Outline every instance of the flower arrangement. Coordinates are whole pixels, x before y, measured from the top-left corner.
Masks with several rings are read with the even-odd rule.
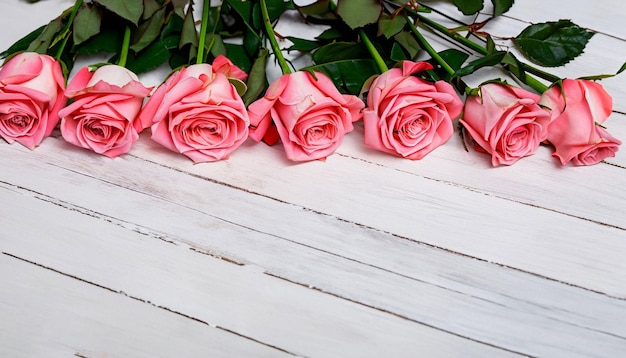
[[[7,59],[0,69],[0,136],[9,143],[17,142],[33,150],[58,126],[65,141],[111,158],[128,153],[142,130],[150,130],[154,141],[199,163],[226,159],[249,138],[271,145],[281,142],[288,159],[295,161],[322,160],[333,153],[358,122],[362,122],[365,145],[397,157],[418,160],[448,141],[455,132],[455,123],[470,146],[491,156],[493,166],[512,164],[547,144],[555,148],[553,155],[564,165],[592,165],[614,155],[621,143],[603,127],[612,110],[611,97],[597,81],[624,71],[626,64],[614,74],[562,79],[540,68],[561,66],[579,56],[594,34],[567,20],[530,25],[512,40],[523,60],[507,47],[497,45],[492,35],[483,31],[484,25],[509,11],[514,0],[470,1],[452,1],[458,13],[444,13],[416,0],[313,0],[306,3],[294,0],[241,0],[203,1],[201,25],[194,19],[194,2],[189,0],[79,0],[51,22],[31,32],[0,54]],[[303,22],[325,28],[314,40],[276,34],[274,26],[286,13],[298,15]],[[156,88],[146,88],[137,76],[167,63],[173,72]],[[490,14],[486,21],[449,28],[434,20],[441,16],[454,19],[456,14],[470,15],[480,12]],[[507,78],[494,78],[472,89],[463,78],[490,67],[501,69]],[[77,57],[106,53],[110,60],[82,68],[71,77]],[[282,54],[295,51],[309,57],[308,65],[297,69]],[[437,52],[423,33],[447,38],[452,46]],[[270,83],[267,72],[272,57],[283,74]],[[290,47],[281,48],[278,38],[288,40]]]

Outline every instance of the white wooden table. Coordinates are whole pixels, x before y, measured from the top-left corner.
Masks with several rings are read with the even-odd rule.
[[[294,165],[286,161],[281,146],[271,147],[249,141],[225,162],[194,165],[185,157],[167,151],[143,135],[130,154],[112,160],[68,145],[56,134],[34,151],[1,142],[0,152],[0,357],[294,357],[489,357],[512,356],[572,357],[622,357],[626,355],[626,148],[615,157],[592,167],[560,167],[548,147],[510,167],[491,168],[489,156],[465,151],[458,135],[418,163],[371,151],[362,144],[362,128],[357,128],[327,161]],[[568,18],[597,32],[584,55],[555,73],[572,77],[615,72],[626,59],[626,31],[623,24],[626,4],[612,1],[519,0],[507,16],[489,25],[490,32],[503,36],[515,35],[528,23]],[[48,0],[32,5],[16,0],[5,0],[0,13],[1,49],[72,5],[68,0]],[[626,141],[626,76],[602,81],[614,99],[614,113],[606,124],[613,135]],[[163,73],[143,77],[156,85]]]

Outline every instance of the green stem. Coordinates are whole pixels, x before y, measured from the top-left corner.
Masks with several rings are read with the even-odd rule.
[[[381,73],[388,71],[388,68],[384,60],[373,44],[368,37],[363,29],[360,29],[359,32],[363,42],[377,65]]]
[[[409,8],[405,8],[406,11],[417,18],[420,22],[437,31],[457,42],[469,49],[475,51],[483,56],[488,54],[488,50],[483,46],[465,37],[454,31],[450,30],[444,26],[436,22]],[[526,72],[530,73],[551,82],[555,82],[561,79],[559,77],[527,64],[521,64],[522,69]],[[530,76],[526,76],[525,82],[534,89],[537,84],[542,84],[538,87],[546,87],[536,79]]]
[[[559,81],[561,78],[557,76],[544,71],[538,68],[528,65],[529,64],[520,63],[521,66],[524,71],[535,75],[548,81],[552,83]]]
[[[124,37],[120,54],[120,59],[119,57],[118,65],[122,67],[125,67],[127,61],[130,44],[131,31],[129,26],[126,26],[124,34]]]
[[[532,76],[527,75],[526,74],[525,79],[519,79],[521,80],[527,84],[528,86],[532,88],[539,93],[542,93],[548,89],[549,87]]]
[[[481,45],[476,43],[461,35],[456,32],[450,30],[444,26],[418,13],[411,10],[408,10],[411,14],[417,17],[419,21],[425,24],[439,32],[445,35],[467,47],[483,55],[487,55],[488,53],[487,49]]]
[[[287,63],[278,44],[273,28],[270,21],[269,14],[267,8],[266,0],[260,0],[261,8],[265,29],[268,36],[274,54],[281,68],[283,74],[288,74],[292,72]]]
[[[418,30],[409,17],[406,18],[407,23],[417,38],[420,43],[434,60],[450,75],[454,75],[455,71],[438,53],[430,44]]]
[[[63,41],[56,54],[55,57],[56,60],[59,60],[62,54],[69,39],[69,30],[73,23],[75,17],[79,9],[83,2],[83,0],[77,0],[75,3],[69,16],[68,22],[65,25],[61,33],[67,33],[63,40]]]
[[[207,33],[208,21],[210,9],[210,0],[204,0],[203,3],[202,19],[201,22],[200,35],[198,47],[198,54],[196,64],[200,64],[204,62],[205,46],[206,39]]]

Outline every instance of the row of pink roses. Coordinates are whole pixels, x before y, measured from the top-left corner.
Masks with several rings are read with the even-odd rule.
[[[429,82],[412,75],[433,68],[429,63],[404,61],[401,67],[391,69],[376,78],[369,87],[366,104],[357,96],[341,94],[324,74],[301,71],[284,75],[270,85],[264,96],[246,107],[229,78],[245,80],[248,75],[221,55],[213,63],[192,65],[175,72],[149,96],[153,90],[142,85],[135,74],[118,65],[105,65],[92,72],[88,67],[79,70],[66,87],[59,63],[49,56],[23,52],[9,60],[0,70],[0,135],[10,143],[16,141],[33,150],[60,123],[61,136],[70,143],[112,158],[128,152],[142,130],[150,126],[153,140],[174,151],[184,154],[196,163],[225,159],[249,137],[272,144],[280,139],[288,158],[295,161],[322,159],[336,151],[346,133],[352,131],[354,122],[363,119],[365,142],[367,146],[404,158],[420,159],[451,138],[454,132],[453,122],[459,115],[464,132],[472,138],[478,150],[491,154],[493,165],[509,165],[521,158],[533,154],[542,142],[550,142],[562,164],[589,165],[614,155],[621,143],[601,126],[611,113],[612,99],[599,84],[591,81],[567,79],[540,95],[501,82],[482,85],[476,94],[469,95],[464,103],[451,85],[445,81]]]

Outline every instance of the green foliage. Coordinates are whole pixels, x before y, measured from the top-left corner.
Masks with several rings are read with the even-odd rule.
[[[160,40],[153,43],[138,54],[134,56],[129,56],[126,66],[128,69],[136,73],[142,73],[153,69],[166,62],[170,56],[170,49],[178,47],[178,39],[172,39],[171,42]]]
[[[348,94],[358,95],[360,92],[364,83],[372,76],[379,74],[379,70],[374,60],[366,59],[353,59],[349,60],[343,60],[330,62],[318,65],[310,66],[302,70],[319,71],[327,75],[334,83],[340,92]]]
[[[378,22],[378,36],[384,36],[388,39],[399,33],[404,27],[406,23],[406,17],[401,15],[395,16],[391,16],[386,14],[382,14]]]
[[[491,54],[470,62],[465,66],[459,69],[453,74],[452,78],[463,77],[471,74],[475,72],[479,69],[485,67],[498,65],[503,59],[507,52],[502,52],[498,51]]]
[[[477,33],[486,41],[473,43],[463,35],[429,21],[430,10],[423,5],[409,7],[406,0],[318,0],[307,6],[297,7],[289,0],[266,0],[270,23],[275,24],[288,9],[296,9],[307,22],[329,26],[313,40],[301,38],[296,34],[286,37],[292,44],[287,50],[310,54],[313,65],[302,70],[319,71],[328,75],[342,93],[359,95],[367,81],[381,72],[380,68],[395,66],[400,61],[418,59],[423,49],[435,59],[427,59],[435,68],[419,75],[429,80],[445,79],[464,91],[462,78],[485,67],[498,66],[524,82],[537,74],[553,82],[554,78],[522,62],[511,53],[500,50],[489,33]],[[3,58],[25,50],[58,55],[66,72],[70,70],[78,55],[102,53],[110,54],[110,61],[115,62],[120,54],[124,28],[130,27],[132,35],[126,67],[137,73],[148,71],[166,62],[173,68],[194,63],[198,57],[199,39],[196,22],[193,16],[194,3],[189,0],[94,0],[67,10],[48,24],[33,31],[0,54]],[[243,95],[246,105],[259,98],[267,87],[266,71],[269,55],[266,32],[259,0],[223,0],[220,6],[211,8],[203,58],[207,62],[219,55],[224,54],[236,65],[250,74],[247,81],[233,83]],[[567,19],[529,26],[514,39],[514,43],[529,60],[544,66],[558,66],[566,63],[582,53],[593,33],[579,27]],[[426,41],[417,41],[423,28],[437,31],[469,50],[448,49],[437,53]],[[485,0],[446,0],[453,3],[463,14],[472,15],[485,10]],[[497,17],[510,10],[515,0],[490,0],[493,7],[492,17]],[[607,74],[585,77],[596,80],[612,76]],[[383,58],[378,64],[373,59],[375,52]],[[473,29],[472,24],[461,24],[459,28]],[[372,42],[366,46],[362,40],[366,35]],[[76,15],[71,25],[71,13],[74,8]],[[626,70],[626,64],[616,73]]]
[[[454,5],[465,15],[471,15],[476,13],[483,9],[484,5],[483,0],[453,0]]]
[[[484,0],[451,0],[460,12],[461,11],[464,15],[473,15],[484,9]],[[495,17],[499,16],[507,12],[514,5],[514,0],[491,0],[493,7],[493,11],[492,16]]]
[[[159,37],[164,22],[165,16],[166,8],[162,8],[156,12],[144,22],[139,27],[133,34],[130,49],[136,52],[141,51]]]
[[[63,27],[62,18],[58,18],[51,21],[43,30],[36,39],[31,42],[26,51],[31,51],[40,53],[45,54],[50,49],[57,34]]]
[[[411,32],[407,31],[403,31],[394,36],[394,39],[398,44],[402,46],[407,53],[409,59],[415,58],[421,49],[418,42],[412,34]]]
[[[266,77],[265,70],[270,52],[266,48],[260,51],[259,55],[248,72],[249,73],[247,81],[248,89],[242,98],[247,107],[248,105],[261,96],[266,87]]]
[[[99,33],[72,50],[75,53],[81,55],[87,55],[99,53],[115,53],[119,48],[123,34],[118,29],[109,27],[103,27]]]
[[[560,20],[557,22],[549,22],[531,25],[522,31],[513,41],[526,57],[537,64],[548,67],[562,66],[581,54],[582,54],[586,45],[594,33],[586,30],[573,23],[569,20]]]
[[[333,42],[320,48],[312,54],[312,58],[315,63],[325,63],[339,60],[350,59],[369,58],[370,56],[368,50],[364,47],[362,43],[346,42]]]
[[[298,51],[309,52],[319,47],[320,47],[320,41],[315,41],[297,38],[295,37],[289,36],[285,38],[294,44],[287,49],[289,51]]]
[[[102,15],[100,9],[90,6],[83,5],[78,11],[74,20],[73,27],[73,40],[76,45],[80,44],[99,33],[100,31]]]
[[[0,58],[4,58],[12,54],[25,51],[28,49],[32,42],[34,42],[42,33],[45,29],[47,25],[42,25],[42,26],[34,30],[30,33],[24,37],[19,40],[8,48],[0,53]]]
[[[136,26],[143,13],[143,1],[112,0],[93,0],[95,4],[96,2],[119,16],[124,19],[130,22]]]
[[[297,10],[303,15],[310,18],[326,20],[335,20],[339,17],[332,11],[331,4],[331,0],[319,0],[307,6],[297,7]]]
[[[501,15],[507,12],[513,6],[514,2],[514,0],[492,0],[493,5],[494,7],[493,16],[496,17]]]
[[[376,0],[340,0],[338,2],[336,12],[350,28],[355,29],[370,24],[376,23],[381,15],[383,9],[381,3]]]

